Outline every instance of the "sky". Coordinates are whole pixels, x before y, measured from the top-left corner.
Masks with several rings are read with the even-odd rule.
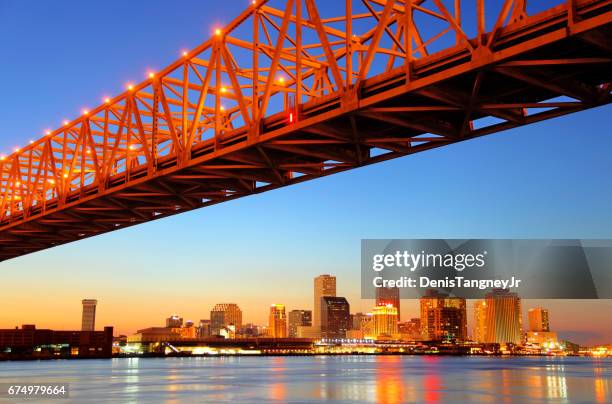
[[[271,303],[284,303],[288,310],[312,308],[312,279],[323,272],[338,276],[338,294],[348,297],[352,312],[369,311],[372,302],[360,300],[360,239],[371,238],[612,238],[612,189],[610,185],[612,140],[609,119],[612,107],[607,106],[524,127],[194,211],[73,243],[0,263],[0,329],[31,322],[42,328],[79,329],[82,298],[99,299],[97,326],[114,325],[118,334],[164,324],[164,318],[174,313],[195,321],[207,317],[215,303],[234,302],[242,307],[244,322],[265,323]],[[77,115],[82,108],[98,105],[102,96],[120,93],[128,82],[140,81],[150,69],[158,69],[174,61],[182,50],[191,48],[207,39],[214,27],[231,21],[249,2],[184,1],[172,6],[166,1],[47,2],[43,1],[0,1],[0,77],[4,77],[0,105],[0,153],[6,153]],[[612,300],[556,301],[523,301],[524,310],[539,304],[551,310],[551,326],[565,337],[584,344],[610,343]],[[405,319],[418,316],[418,301],[403,301],[402,314]]]

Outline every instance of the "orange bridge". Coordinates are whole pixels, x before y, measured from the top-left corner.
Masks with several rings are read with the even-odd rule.
[[[0,156],[0,260],[6,259],[205,206],[520,126],[609,103],[612,77],[612,0],[549,0],[549,9],[531,13],[529,0],[481,0],[339,0],[332,6],[321,7],[325,0],[256,0],[228,26],[215,29],[211,38],[163,70],[151,73],[144,82],[127,87],[126,91],[7,156]],[[325,15],[324,9],[341,10],[337,15]]]

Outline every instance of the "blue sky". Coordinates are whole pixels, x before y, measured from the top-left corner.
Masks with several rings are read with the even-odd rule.
[[[264,323],[269,303],[285,303],[289,309],[312,306],[312,278],[321,272],[338,274],[338,292],[349,297],[354,311],[369,310],[369,303],[359,301],[359,251],[361,238],[612,238],[612,188],[610,184],[612,139],[609,121],[611,106],[607,106],[419,154],[208,208],[37,253],[0,264],[3,283],[19,286],[0,297],[0,328],[28,322],[57,327],[79,327],[80,298],[93,297],[100,299],[100,321],[115,325],[125,332],[151,325],[151,318],[160,319],[176,311],[192,319],[206,318],[214,302],[236,300],[245,310],[247,321]],[[214,26],[228,22],[249,2],[183,1],[177,6],[165,1],[46,2],[0,1],[0,33],[2,96],[0,107],[0,153],[6,153],[77,115],[82,108],[98,105],[102,96],[120,93],[128,82],[139,82],[149,69],[158,69],[172,62],[181,52],[206,40]],[[592,333],[611,335],[602,313],[612,310],[611,301],[573,303],[547,302],[560,310],[592,311]],[[51,320],[39,313],[41,307],[64,316]],[[572,324],[559,317],[559,326],[571,330]],[[23,288],[32,290],[24,296]]]

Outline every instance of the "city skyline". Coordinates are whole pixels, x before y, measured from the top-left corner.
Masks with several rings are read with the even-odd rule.
[[[312,295],[303,291],[319,273],[333,272],[339,279],[338,295],[348,298],[353,312],[369,311],[373,304],[359,300],[359,241],[363,238],[612,238],[612,191],[608,185],[612,163],[609,156],[612,138],[600,135],[609,131],[609,106],[357,170],[240,200],[83,241],[2,263],[3,281],[11,287],[0,295],[0,328],[29,323],[56,329],[80,329],[81,314],[77,302],[88,295],[99,299],[98,324],[114,324],[118,332],[127,333],[160,321],[174,311],[197,322],[217,303],[231,299],[241,305],[246,319],[265,324],[269,305],[279,301],[289,309],[312,308]],[[163,3],[147,7],[117,2],[100,11],[112,25],[91,31],[90,6],[73,2],[74,7],[16,2],[2,5],[0,30],[5,56],[20,62],[0,65],[4,77],[11,77],[3,91],[12,100],[0,114],[0,148],[6,153],[77,113],[85,106],[98,104],[105,93],[119,93],[127,82],[142,79],[148,69],[161,67],[175,58],[182,48],[189,48],[209,36],[213,25],[241,12],[246,4],[197,4],[169,10],[170,16],[158,12]],[[607,318],[612,310],[612,300],[524,302],[527,307],[542,305],[551,309],[556,331],[574,333],[570,340],[607,343],[612,330]],[[86,48],[106,52],[121,64],[103,63],[85,54],[75,66],[65,64]],[[402,318],[417,317],[418,301],[402,305]],[[75,83],[67,92],[61,83],[68,79]],[[182,22],[165,28],[167,17]],[[73,29],[91,33],[85,37],[73,35]],[[43,75],[38,65],[41,58],[47,61]],[[111,11],[118,6],[127,12],[118,14]],[[271,289],[274,299],[261,291]],[[426,176],[406,175],[426,171]],[[39,52],[22,52],[35,47]],[[231,223],[241,223],[239,231]]]
[[[482,342],[494,342],[508,339],[510,342],[521,343],[525,338],[529,341],[547,341],[550,335],[557,342],[557,331],[550,331],[550,316],[548,307],[521,305],[522,299],[517,294],[501,289],[494,289],[487,294],[485,300],[468,300],[429,290],[419,299],[399,299],[400,307],[388,302],[383,305],[381,300],[359,299],[363,302],[371,301],[372,305],[368,311],[356,311],[349,308],[350,304],[344,297],[330,296],[336,294],[336,277],[332,274],[323,274],[314,278],[313,295],[322,299],[321,313],[325,313],[328,301],[335,305],[342,302],[346,305],[346,328],[341,335],[336,332],[330,335],[322,326],[318,338],[363,338],[363,336],[349,336],[348,330],[355,330],[353,316],[364,315],[370,316],[372,332],[390,337],[404,327],[410,328],[413,320],[419,320],[420,336],[426,340],[444,339],[471,340]],[[242,317],[242,310],[239,304],[231,302],[217,303],[211,308],[209,318],[197,321],[185,318],[175,312],[169,317],[165,318],[165,328],[171,328],[184,337],[196,337],[196,328],[203,324],[211,335],[222,335],[226,338],[231,338],[250,327],[257,327],[267,336],[278,338],[291,337],[291,314],[297,314],[296,322],[310,329],[314,328],[310,325],[312,310],[301,308],[286,309],[284,304],[276,303],[269,305],[268,321],[259,323]],[[95,315],[97,299],[82,299],[83,331],[94,331]],[[397,314],[399,308],[416,301],[419,307],[416,315],[398,319]],[[131,335],[142,329],[162,329],[157,322],[129,332],[117,332],[116,335]],[[566,332],[562,331],[558,340],[570,340]],[[327,288],[327,296],[320,296],[324,284]],[[389,296],[389,290],[380,292],[379,296]],[[603,339],[592,345],[607,343],[608,339]],[[510,329],[495,330],[501,324]],[[306,323],[301,324],[301,316],[307,316]],[[497,298],[503,305],[496,309]],[[436,328],[428,331],[428,324],[432,324]],[[512,322],[517,322],[516,329],[512,329]],[[35,323],[35,322],[24,322],[18,326]],[[336,328],[338,320],[332,320]],[[514,299],[518,302],[514,310]],[[448,328],[440,328],[444,323]],[[396,292],[391,292],[391,296],[395,296]]]

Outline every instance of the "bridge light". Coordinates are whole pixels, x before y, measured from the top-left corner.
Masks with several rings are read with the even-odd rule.
[[[129,91],[132,91],[134,87],[132,84],[129,84],[127,87]]]
[[[284,84],[285,80],[286,79],[282,76],[278,77],[277,81],[281,84]]]
[[[1,157],[0,155],[0,160],[2,161],[6,159],[6,156],[2,155]]]
[[[48,182],[51,184],[55,184],[55,180],[53,179],[48,179]]]
[[[14,148],[14,152],[18,152],[21,150],[18,148]]]
[[[48,136],[51,135],[51,131],[50,130],[46,130],[45,134]]]
[[[256,0],[252,0],[251,3],[252,5],[256,5],[257,3],[257,1]]]
[[[222,33],[221,29],[217,28],[216,30],[215,28],[215,32],[214,30],[216,36],[220,36]]]
[[[31,140],[30,139],[29,144],[33,144],[34,142],[35,141]]]
[[[69,121],[68,120],[64,120],[63,123],[64,127],[65,126],[69,124]]]
[[[106,104],[110,103],[110,97],[109,99],[108,97],[104,99],[104,101]]]
[[[289,114],[289,122],[292,123],[294,122],[294,114],[295,113],[291,112]]]
[[[81,112],[83,112],[83,115],[88,115],[89,114],[89,110],[85,109]]]
[[[183,51],[182,54],[184,57],[188,56],[188,52],[187,51]]]
[[[221,87],[220,91],[222,92],[220,93],[225,93],[227,92],[227,88],[225,87]]]
[[[153,72],[149,72],[151,73],[148,73],[148,77],[151,79],[154,78],[155,74]]]
[[[225,109],[225,107],[224,106],[220,106],[220,111],[224,111]]]
[[[66,173],[64,173],[63,176],[63,178],[68,178],[68,174]]]
[[[15,182],[17,183],[15,184],[17,187],[21,186],[21,182],[17,181],[19,182]]]

